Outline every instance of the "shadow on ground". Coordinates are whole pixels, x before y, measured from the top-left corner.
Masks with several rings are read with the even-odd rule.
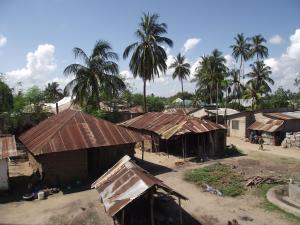
[[[157,164],[150,162],[146,160],[144,160],[144,161],[138,158],[134,158],[135,162],[144,169],[151,173],[153,176],[158,175],[170,172],[174,171],[171,168]]]

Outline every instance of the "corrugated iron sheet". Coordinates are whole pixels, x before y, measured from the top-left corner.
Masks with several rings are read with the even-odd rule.
[[[187,200],[187,198],[174,190],[165,184],[160,180],[147,172],[133,162],[129,156],[125,156],[120,160],[109,170],[91,185],[91,187],[96,189],[100,195],[106,211],[109,216],[113,216],[135,199],[144,194],[148,190],[153,187],[161,188],[168,193],[179,197]]]
[[[279,131],[281,130],[284,123],[284,121],[282,120],[274,120],[270,119],[263,122],[261,122],[257,121],[252,124],[248,127],[248,129],[253,130],[264,131],[272,133],[272,132]]]
[[[4,159],[10,157],[17,156],[17,149],[16,145],[15,136],[13,135],[7,135],[3,136],[0,136],[0,159]]]
[[[84,149],[125,144],[134,143],[149,139],[149,137],[101,119],[92,116],[79,111],[76,111],[68,109],[43,121],[39,124],[20,136],[19,138],[26,147],[30,151],[35,155],[64,151]]]
[[[210,121],[186,115],[181,114],[171,113],[151,112],[134,118],[124,122],[121,125],[132,128],[143,130],[151,131],[159,135],[164,139],[168,139],[175,135],[180,135],[184,133],[202,133],[209,132],[217,130],[222,130],[227,129],[223,125],[217,124]]]
[[[279,113],[263,113],[267,116],[270,116],[271,117],[282,120],[286,120],[297,119],[297,118],[292,116],[281,113],[277,112]]]

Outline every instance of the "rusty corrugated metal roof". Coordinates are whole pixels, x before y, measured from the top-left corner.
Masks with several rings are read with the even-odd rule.
[[[133,143],[148,139],[148,137],[137,132],[135,132],[107,121],[89,115],[82,112],[68,109],[56,115],[50,117],[20,136],[19,138],[26,147],[30,151],[35,155],[37,155],[55,152],[93,148],[98,147],[109,146]]]
[[[15,136],[13,135],[6,135],[4,136],[0,136],[0,159],[3,159],[14,156],[17,156],[17,149],[16,145]]]
[[[282,120],[286,120],[297,119],[297,118],[292,116],[277,112],[278,113],[264,113],[264,115],[272,117],[276,119]]]
[[[123,126],[143,130],[147,130],[156,133],[165,139],[169,139],[171,137],[175,135],[179,135],[185,133],[203,133],[212,131],[216,130],[220,130],[227,129],[223,125],[217,124],[210,121],[182,114],[154,112],[150,112],[126,121],[120,124]]]
[[[281,130],[284,123],[284,121],[283,120],[279,120],[267,119],[269,120],[261,121],[256,121],[248,127],[248,129],[253,130],[264,131],[272,133],[273,132]]]
[[[153,187],[161,188],[168,193],[179,197],[187,200],[187,198],[174,190],[165,184],[160,180],[149,173],[134,163],[129,156],[125,156],[120,160],[116,164],[97,180],[91,185],[92,188],[96,188],[103,202],[106,211],[109,216],[113,216],[135,199],[144,194],[148,190]]]

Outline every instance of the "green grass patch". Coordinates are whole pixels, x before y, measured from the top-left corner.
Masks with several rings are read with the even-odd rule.
[[[292,224],[290,225],[296,225],[300,224],[300,218],[290,213],[286,212],[280,208],[273,204],[268,201],[266,196],[269,189],[277,185],[278,184],[262,184],[257,187],[257,190],[258,194],[263,200],[260,206],[265,210],[277,213],[286,219]]]
[[[184,176],[185,180],[192,182],[198,185],[203,186],[207,184],[221,191],[223,195],[228,196],[234,197],[240,195],[245,191],[242,185],[242,176],[236,173],[230,166],[218,163],[204,167],[187,171]]]

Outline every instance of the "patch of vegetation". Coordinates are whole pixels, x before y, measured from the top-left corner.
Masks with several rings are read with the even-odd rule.
[[[260,206],[266,210],[278,213],[289,221],[290,223],[295,225],[300,224],[300,218],[299,218],[294,215],[290,213],[286,212],[280,208],[273,204],[268,201],[266,196],[269,189],[273,187],[278,184],[262,184],[257,187],[257,191],[259,196],[263,199],[263,201]]]
[[[184,176],[185,180],[192,182],[198,185],[204,186],[206,184],[211,186],[221,191],[223,195],[228,196],[234,197],[240,195],[245,191],[242,185],[242,176],[236,173],[230,166],[219,163],[217,163],[205,167],[191,170],[187,171]]]

